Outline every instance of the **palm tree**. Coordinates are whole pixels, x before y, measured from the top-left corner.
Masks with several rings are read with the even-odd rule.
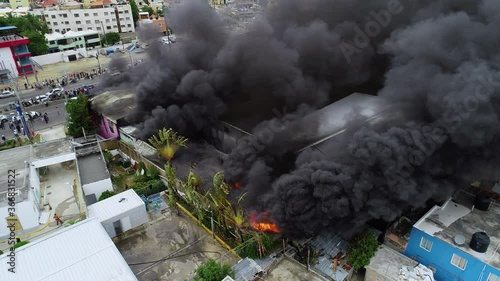
[[[169,204],[171,208],[175,208],[177,214],[179,214],[179,211],[177,207],[176,191],[177,183],[178,183],[176,175],[176,170],[173,166],[168,163],[165,166],[165,170],[168,186],[168,198]]]
[[[246,193],[242,194],[235,205],[230,204],[225,208],[225,212],[226,218],[235,230],[237,238],[240,242],[243,242],[243,234],[248,218],[244,209],[241,204],[241,200],[242,200]]]
[[[174,156],[177,151],[181,148],[187,148],[186,141],[187,143],[188,139],[180,135],[179,135],[171,129],[164,128],[158,132],[158,136],[154,135],[147,140],[157,149],[158,154],[166,159],[170,163]]]

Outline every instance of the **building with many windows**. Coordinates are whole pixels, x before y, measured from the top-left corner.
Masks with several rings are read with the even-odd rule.
[[[6,80],[9,74],[15,77],[20,75],[31,74],[33,73],[33,67],[30,60],[31,54],[28,48],[30,41],[27,37],[22,36],[17,33],[17,28],[14,26],[5,26],[0,28],[0,80]]]
[[[135,31],[134,23],[131,10],[130,5],[118,5],[111,7],[84,9],[64,9],[64,7],[56,6],[47,7],[43,9],[36,9],[30,12],[31,13],[40,16],[47,25],[51,33],[54,32],[64,34],[69,31],[77,31],[94,30],[101,34],[108,32],[116,32],[123,33]]]
[[[69,31],[64,34],[58,33],[45,34],[49,47],[49,52],[52,53],[64,51],[69,50],[75,50],[81,48],[85,48],[87,49],[101,46],[100,37],[97,31],[89,30],[85,31]]]
[[[436,280],[443,281],[500,281],[500,206],[492,200],[480,194],[475,196],[464,191],[460,191],[442,205],[434,207],[413,226],[405,255],[431,268],[435,273]]]

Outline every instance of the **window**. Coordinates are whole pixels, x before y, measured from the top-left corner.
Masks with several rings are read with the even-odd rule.
[[[452,264],[463,270],[465,269],[467,264],[467,260],[466,259],[459,256],[455,254],[454,253],[452,257],[451,264]]]
[[[59,24],[57,22],[53,22],[53,25],[56,26]]]
[[[99,24],[101,22],[99,20],[95,20],[95,24]]]
[[[490,273],[488,278],[487,281],[500,281],[500,277],[492,273]]]
[[[130,17],[126,17],[126,20],[130,20]]]
[[[101,29],[101,27],[96,27],[96,28],[99,32]]]
[[[86,24],[91,24],[91,20],[86,20]]]
[[[81,21],[76,21],[76,24],[79,25],[81,24]]]
[[[110,23],[110,19],[106,19],[106,23]]]
[[[111,26],[107,26],[107,30],[111,30],[113,28]]]
[[[51,15],[51,18],[54,19],[56,18],[56,15]]]
[[[431,252],[432,247],[433,243],[433,242],[423,237],[422,238],[420,243],[420,247],[424,249],[429,252]]]
[[[127,24],[127,27],[131,27],[131,24]]]
[[[105,17],[106,16],[110,14],[108,12],[104,12]]]
[[[89,15],[89,13],[84,13],[84,17],[88,17]]]
[[[126,15],[127,14],[130,12],[127,10],[124,11]]]
[[[62,14],[63,19],[64,18],[67,18],[68,17],[67,14]]]
[[[93,16],[97,17],[98,15],[98,13],[93,13]]]
[[[77,28],[77,31],[82,31],[84,29],[80,28]]]
[[[59,29],[55,29],[55,32],[60,32],[60,30]]]
[[[69,21],[65,21],[65,24],[68,25],[69,25]]]
[[[76,14],[75,12],[74,16],[75,18],[80,16],[78,15],[80,14]]]

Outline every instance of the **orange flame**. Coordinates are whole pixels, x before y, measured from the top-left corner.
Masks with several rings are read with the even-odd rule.
[[[238,182],[234,182],[233,184],[234,188],[239,189],[241,188],[241,184]]]
[[[273,222],[269,215],[267,213],[263,213],[259,216],[256,212],[252,212],[250,215],[250,223],[252,227],[262,232],[266,232],[279,233],[283,232],[279,228],[277,224]],[[257,221],[258,217],[263,217],[266,219],[263,221]]]

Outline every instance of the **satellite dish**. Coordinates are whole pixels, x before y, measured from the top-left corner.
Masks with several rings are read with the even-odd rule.
[[[460,245],[464,245],[465,241],[465,237],[462,235],[456,235],[454,238],[454,240],[455,244]]]

